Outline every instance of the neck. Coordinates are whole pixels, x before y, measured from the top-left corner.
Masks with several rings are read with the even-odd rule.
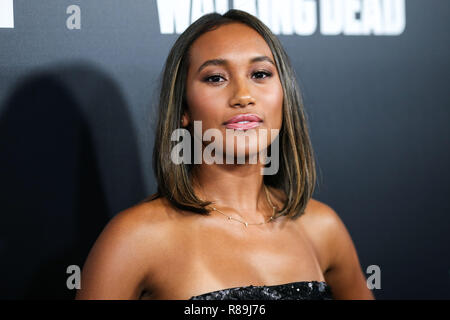
[[[204,200],[213,201],[216,208],[232,215],[236,213],[249,222],[258,222],[263,221],[272,215],[272,209],[268,203],[263,184],[263,175],[261,175],[262,164],[216,164],[208,165],[203,163],[193,168],[193,185],[197,196]]]

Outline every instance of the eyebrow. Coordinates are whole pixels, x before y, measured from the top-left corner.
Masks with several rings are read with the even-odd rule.
[[[211,65],[226,65],[228,64],[228,60],[224,59],[212,59],[204,62],[199,68],[197,72],[198,73],[203,69],[208,66]],[[253,58],[248,62],[252,63],[264,61],[270,62],[271,64],[275,66],[275,64],[272,60],[272,59],[267,56],[258,56]]]

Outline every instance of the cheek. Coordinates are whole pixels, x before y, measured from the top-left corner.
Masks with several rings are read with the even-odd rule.
[[[189,108],[190,113],[192,118],[191,121],[197,120],[201,120],[204,125],[207,125],[209,121],[214,121],[214,119],[222,119],[221,116],[222,108],[220,107],[221,103],[220,95],[219,95],[211,90],[202,89],[201,87],[192,87],[187,96],[187,101]]]
[[[273,86],[273,89],[269,90],[266,90],[263,94],[264,103],[266,110],[265,114],[266,118],[270,124],[270,126],[276,128],[281,126],[282,119],[283,97],[283,91],[280,83],[278,86]]]

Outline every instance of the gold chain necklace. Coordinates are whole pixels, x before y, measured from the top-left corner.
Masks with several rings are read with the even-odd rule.
[[[271,217],[266,221],[258,223],[249,223],[245,221],[232,217],[224,213],[215,207],[213,206],[210,207],[215,211],[216,211],[220,213],[228,218],[228,220],[234,220],[239,222],[243,224],[247,227],[249,226],[247,225],[260,225],[265,224],[271,221],[276,219],[278,217],[275,217],[275,216],[277,212],[277,207],[273,205],[268,193],[267,187],[264,184],[264,188],[267,200],[269,204],[272,208],[273,209],[273,213]]]

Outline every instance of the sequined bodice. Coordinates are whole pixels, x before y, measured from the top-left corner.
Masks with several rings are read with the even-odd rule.
[[[332,300],[332,296],[331,289],[327,283],[323,281],[301,281],[277,285],[265,286],[249,286],[229,288],[211,292],[192,297],[188,300]]]

